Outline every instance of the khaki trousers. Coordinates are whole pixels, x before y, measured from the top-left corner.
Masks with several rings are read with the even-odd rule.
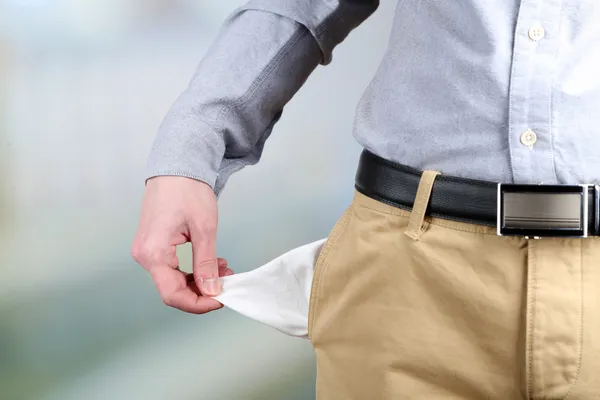
[[[497,236],[493,228],[421,216],[428,201],[428,188],[433,180],[422,181],[412,214],[369,198],[357,192],[352,203],[334,228],[316,264],[310,303],[309,334],[317,356],[317,398],[321,400],[354,399],[367,400],[392,399],[600,399],[600,278],[600,239],[529,239]]]

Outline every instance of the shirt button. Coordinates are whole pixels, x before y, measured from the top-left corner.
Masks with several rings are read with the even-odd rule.
[[[528,129],[524,132],[523,132],[520,138],[522,144],[531,148],[533,147],[533,146],[537,141],[537,135],[532,130]]]
[[[528,34],[531,40],[536,41],[538,41],[544,38],[545,34],[545,32],[544,28],[538,25],[535,25],[529,29]]]

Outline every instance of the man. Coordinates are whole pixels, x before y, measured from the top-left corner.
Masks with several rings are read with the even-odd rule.
[[[593,0],[399,1],[389,47],[377,74],[358,105],[354,136],[366,148],[358,167],[355,199],[333,230],[317,262],[311,295],[309,333],[318,361],[317,395],[319,399],[386,399],[390,398],[499,399],[600,398],[600,299],[594,288],[600,283],[597,192],[593,186],[578,186],[599,181],[600,123],[596,107],[599,103],[600,9]],[[378,7],[378,1],[342,0],[253,0],[232,15],[184,94],[176,102],[161,127],[151,155],[141,221],[133,248],[134,258],[151,273],[166,304],[192,313],[204,313],[221,307],[211,296],[219,292],[218,275],[230,274],[223,259],[217,263],[214,244],[217,221],[216,196],[232,172],[259,160],[263,145],[286,104],[317,65],[330,62],[333,48]],[[193,242],[195,288],[177,268],[175,245]]]

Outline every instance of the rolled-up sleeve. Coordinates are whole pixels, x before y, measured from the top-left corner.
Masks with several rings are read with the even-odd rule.
[[[282,113],[284,106],[300,88],[317,65],[330,63],[335,46],[344,40],[351,31],[376,10],[379,1],[343,0],[253,0],[234,12],[224,24],[216,40],[200,63],[188,87],[175,102],[161,124],[148,160],[147,178],[164,175],[180,175],[200,180],[212,186],[217,194],[221,191],[230,175],[241,168],[259,161],[264,144]]]

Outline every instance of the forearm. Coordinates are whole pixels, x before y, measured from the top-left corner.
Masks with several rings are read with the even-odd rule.
[[[370,14],[366,5],[347,6],[346,2],[302,1],[253,1],[237,11],[228,19],[219,36],[200,64],[188,88],[175,102],[161,125],[149,160],[147,177],[162,175],[178,175],[191,177],[206,182],[219,192],[232,172],[259,160],[263,146],[285,105],[299,89],[319,63],[328,63],[334,46],[342,40],[350,30]],[[377,5],[373,2],[364,2],[372,5],[371,13]],[[341,22],[340,13],[346,16]],[[338,4],[335,8],[330,3]]]

